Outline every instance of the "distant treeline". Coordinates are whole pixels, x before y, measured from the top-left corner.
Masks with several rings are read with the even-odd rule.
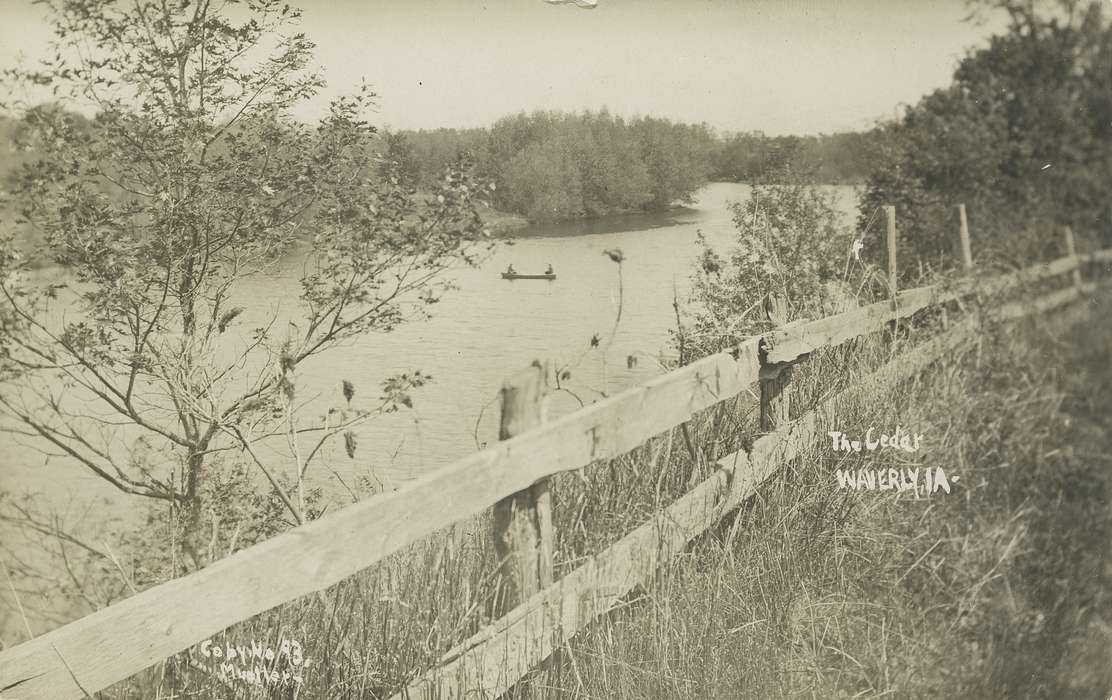
[[[864,182],[875,143],[875,132],[808,136],[767,136],[759,132],[718,135],[706,124],[691,125],[652,117],[626,119],[604,111],[575,113],[539,112],[509,116],[486,128],[384,132],[382,136],[383,168],[418,189],[431,190],[450,164],[464,155],[470,159],[480,177],[494,184],[489,203],[494,209],[540,222],[660,209],[690,201],[698,189],[710,180],[767,183],[785,180],[833,184]],[[18,123],[0,117],[0,177],[34,154],[15,150],[11,144]]]
[[[783,136],[771,137],[759,132],[736,133],[726,136],[719,143],[714,156],[712,176],[715,180],[754,183],[777,183],[786,180],[819,184],[857,184],[865,182],[878,147],[877,131],[863,132],[846,132],[815,136]]]
[[[420,187],[429,187],[443,172],[448,163],[465,153],[473,159],[479,175],[495,183],[491,204],[497,209],[537,220],[555,220],[662,208],[689,200],[711,175],[716,142],[712,130],[704,125],[688,125],[655,118],[624,119],[604,112],[571,114],[547,112],[524,113],[499,119],[490,129],[442,129],[391,134],[387,137],[388,157],[397,164],[400,176]]]
[[[960,262],[957,204],[966,204],[975,258],[1018,266],[1034,258],[1046,259],[1064,254],[1062,228],[1070,225],[1079,238],[1079,250],[1112,244],[1112,203],[1108,191],[1112,180],[1112,25],[1104,1],[1038,5],[1020,0],[984,0],[983,11],[1007,12],[1008,29],[968,52],[956,67],[951,84],[927,95],[876,133],[883,146],[868,177],[861,207],[861,225],[866,253],[882,265],[886,257],[884,239],[871,224],[881,206],[895,205],[906,259],[918,258],[938,270]]]
[[[23,164],[28,162],[39,156],[34,150],[22,149],[18,146],[18,138],[21,128],[21,123],[15,119],[0,114],[0,239],[6,236],[11,236],[18,242],[20,248],[28,248],[40,241],[34,239],[28,226],[18,224],[19,216],[18,208],[8,195],[12,184],[12,179]],[[76,119],[85,120],[79,115],[75,115]]]
[[[471,156],[480,175],[496,185],[493,207],[539,221],[664,208],[678,202],[688,202],[698,188],[710,180],[773,182],[788,178],[828,184],[863,182],[867,172],[872,140],[869,134],[849,133],[808,137],[770,137],[757,132],[719,136],[705,124],[690,125],[653,118],[623,119],[605,111],[577,113],[534,112],[502,118],[490,128],[401,131],[385,135],[388,159],[396,165],[399,176],[413,185],[427,189],[453,160],[464,154]]]

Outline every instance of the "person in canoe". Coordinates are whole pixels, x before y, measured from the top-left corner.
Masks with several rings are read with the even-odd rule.
[[[553,275],[554,271],[553,267],[551,263],[549,263],[545,272],[546,275]]]
[[[511,275],[517,274],[516,273],[516,272],[512,264],[513,263],[509,264],[506,270],[506,274]]]

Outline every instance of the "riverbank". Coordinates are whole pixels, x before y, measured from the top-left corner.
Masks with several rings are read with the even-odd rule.
[[[645,211],[638,210],[608,213],[603,215],[570,217],[552,221],[533,222],[520,215],[504,212],[488,207],[480,207],[479,214],[493,237],[510,239],[558,236],[576,236],[615,232],[623,230],[656,228],[677,223],[697,210],[687,205],[676,204],[666,208]]]
[[[522,216],[499,211],[491,207],[479,205],[478,212],[486,228],[494,238],[503,238],[512,237],[517,232],[529,226],[529,220]]]

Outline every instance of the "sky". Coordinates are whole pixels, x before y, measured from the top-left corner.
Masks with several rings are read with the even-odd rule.
[[[864,129],[948,82],[957,62],[968,48],[982,42],[994,26],[962,21],[969,14],[964,0],[598,0],[595,10],[526,0],[290,0],[303,10],[302,29],[317,45],[317,60],[330,85],[317,100],[300,108],[299,117],[314,118],[323,114],[329,98],[351,91],[364,79],[379,94],[378,124],[398,129],[483,126],[516,111],[601,109],[628,116],[647,115],[708,124],[721,131],[762,131],[768,134],[807,134]],[[50,35],[41,7],[28,0],[0,0],[0,67],[43,54]]]

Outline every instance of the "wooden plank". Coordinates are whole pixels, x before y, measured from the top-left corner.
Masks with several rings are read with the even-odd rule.
[[[1073,271],[1079,267],[1079,259],[1075,256],[1065,256],[1065,257],[1043,263],[1038,263],[1027,268],[995,277],[970,286],[962,291],[966,294],[974,292],[989,296],[1007,291],[1020,286],[1043,281]]]
[[[1045,263],[1038,263],[1013,274],[1021,284],[1041,281],[1076,270],[1079,266],[1079,259],[1075,256],[1067,256]]]
[[[1077,259],[1077,255],[1074,235],[1071,227],[1067,225],[1063,230],[1063,234],[1065,242],[1067,257]],[[1080,264],[1073,269],[1072,278],[1074,286],[1080,288],[1082,283]]]
[[[892,302],[884,301],[857,308],[843,313],[799,325],[792,328],[775,330],[765,335],[766,363],[790,363],[803,355],[824,347],[834,347],[856,337],[880,330],[885,324],[894,319],[909,316],[939,301],[944,294],[937,286],[927,286],[901,292],[896,298],[896,308],[892,309]]]
[[[536,595],[512,613],[446,656],[442,665],[395,697],[399,698],[454,698],[497,697],[545,659],[578,629],[607,611],[635,586],[651,579],[659,563],[666,561],[702,530],[716,514],[716,500],[726,484],[726,473],[719,471],[662,512],[660,516],[644,524],[549,588]]]
[[[755,441],[753,452],[761,462],[751,466],[744,452],[654,517],[515,610],[446,654],[439,666],[395,696],[395,700],[410,699],[497,698],[586,625],[612,608],[632,589],[651,580],[660,565],[682,551],[684,547],[755,491],[761,480],[753,477],[757,474],[770,475],[786,453],[797,449],[814,435],[803,436],[801,432],[814,423],[804,420]]]
[[[498,500],[551,475],[626,452],[651,437],[691,418],[695,413],[741,392],[759,377],[758,338],[743,343],[735,352],[711,356],[534,430],[460,460],[405,485],[400,491],[374,497],[292,530],[185,577],[167,582],[28,642],[0,652],[0,687],[18,685],[21,698],[59,700],[84,697],[82,687],[94,693],[213,635],[231,625],[280,604],[334,584],[435,531],[476,514]],[[863,332],[861,325],[878,327],[897,314],[907,315],[929,304],[938,292],[932,286],[899,294],[900,308],[879,313],[867,307],[816,322],[811,335],[828,334],[827,344],[836,344]],[[1041,279],[1075,268],[1078,259],[1067,258],[1023,271],[1023,280]],[[779,346],[784,361],[817,347],[805,339],[806,350],[793,355]],[[1093,260],[1112,261],[1112,250],[1090,255]]]
[[[1077,269],[1080,263],[1078,258],[1066,256],[1055,260],[1035,264],[1026,268],[998,275],[987,279],[967,278],[945,287],[940,292],[935,303],[943,303],[966,297],[975,293],[982,296],[990,297],[1017,289],[1025,285],[1044,281]]]
[[[896,358],[857,382],[858,387],[866,384],[886,385],[920,372],[944,355],[975,336],[982,327],[982,314],[976,313],[953,325],[949,331],[938,335]],[[1083,286],[1081,290],[1071,287],[1051,292],[1033,300],[1022,300],[1003,305],[986,314],[1007,321],[1056,309],[1079,298],[1081,294],[1094,292],[1097,285],[1090,283]]]
[[[960,234],[961,249],[964,269],[969,270],[973,268],[973,260],[971,250],[971,245],[965,204],[959,204]]]
[[[1018,318],[1037,313],[1043,313],[1057,308],[1078,299],[1084,295],[1093,293],[1096,289],[1096,283],[1084,283],[1079,287],[1068,287],[1051,292],[1033,300],[1019,300],[1002,305],[989,315],[1005,320]]]
[[[765,335],[767,363],[790,362],[803,355],[824,347],[834,347],[854,338],[881,330],[889,321],[910,316],[927,307],[967,296],[975,292],[991,295],[1001,293],[1024,284],[1042,281],[1077,269],[1080,260],[1075,256],[1068,256],[1056,260],[1034,265],[1025,269],[980,282],[974,279],[967,280],[947,288],[936,285],[921,287],[901,292],[897,298],[897,307],[894,311],[888,301],[880,302],[786,329],[777,329]]]
[[[732,352],[716,354],[460,460],[432,472],[391,493],[376,496],[289,531],[189,575],[158,586],[22,644],[0,652],[0,688],[18,683],[22,700],[66,700],[84,697],[73,677],[89,692],[96,692],[197,643],[239,621],[334,584],[435,531],[479,513],[493,503],[548,476],[622,454],[651,437],[690,419],[695,413],[741,392],[758,379],[758,339],[751,339]]]
[[[447,653],[439,666],[395,696],[394,700],[412,699],[491,698],[500,696],[580,630],[618,604],[629,591],[650,581],[658,568],[755,492],[756,488],[784,464],[804,453],[833,421],[842,397],[833,397],[798,419],[755,441],[750,450],[740,450],[718,461],[719,470],[656,516],[554,584]],[[981,322],[975,314],[855,382],[855,391],[891,384],[914,375],[974,336]],[[1078,295],[1072,288],[1049,294],[1031,303],[1012,306],[1012,318],[1054,308]]]
[[[887,238],[886,236],[888,259],[888,266],[887,270],[889,291],[893,308],[895,308],[898,291],[897,256],[897,242],[896,213],[894,205],[884,206],[887,223]]]
[[[946,354],[974,337],[982,326],[981,314],[972,314],[942,333],[889,361],[873,372],[855,380],[855,392],[867,386],[887,386],[919,373]],[[779,430],[780,439],[758,439],[747,457],[752,467],[778,460],[787,461],[798,455],[802,445],[816,432],[814,421],[833,414],[838,398],[834,397],[788,426],[788,433]],[[1033,300],[1023,300],[1004,305],[988,314],[1008,321],[1056,309],[1096,290],[1096,283],[1087,283],[1080,289],[1070,287],[1048,293]],[[720,466],[731,466],[744,450],[719,460]]]
[[[498,617],[520,604],[534,593],[550,585],[553,580],[553,538],[551,502],[546,478],[499,501],[493,506],[492,537],[502,579],[494,605],[494,616]],[[505,383],[500,392],[501,405],[499,440],[507,440],[543,424],[548,371],[541,363],[536,363]]]
[[[1105,249],[1107,250],[1095,251],[1086,255],[1087,258],[1093,263],[1112,263],[1112,249]]]
[[[946,354],[973,337],[980,326],[980,321],[975,314],[951,326],[950,330],[935,337],[898,356],[862,379],[857,384],[859,389],[874,386],[888,386],[919,373]]]
[[[779,427],[776,431],[757,439],[749,450],[740,450],[718,461],[718,471],[654,517],[568,575],[446,654],[440,665],[396,695],[393,700],[472,698],[497,698],[585,626],[607,612],[632,589],[651,580],[658,566],[683,550],[685,546],[745,500],[781,466],[804,453],[820,435],[820,428],[833,420],[840,397],[835,397],[793,422]],[[935,338],[918,351],[913,363],[898,357],[879,371],[887,382],[920,370],[974,328],[972,322],[958,327],[945,338]]]

